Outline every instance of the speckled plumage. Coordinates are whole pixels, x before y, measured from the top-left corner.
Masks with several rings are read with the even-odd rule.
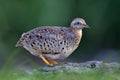
[[[82,18],[77,18],[73,20],[70,27],[69,28],[57,26],[45,26],[36,28],[29,31],[25,33],[23,33],[20,39],[17,43],[16,46],[22,46],[26,49],[31,53],[36,56],[42,55],[42,56],[52,59],[63,59],[69,56],[78,46],[80,42],[82,35],[82,29],[87,26],[88,27],[85,22]]]

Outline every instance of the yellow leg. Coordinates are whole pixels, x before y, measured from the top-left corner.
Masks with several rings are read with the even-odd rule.
[[[54,65],[57,65],[59,63],[51,59],[45,57],[46,60],[50,63]]]
[[[55,66],[53,65],[59,64],[57,62],[52,60],[48,58],[43,57],[45,56],[40,55],[39,57],[47,64],[45,65],[51,66]]]

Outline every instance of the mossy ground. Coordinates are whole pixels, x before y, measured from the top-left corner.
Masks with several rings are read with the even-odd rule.
[[[76,66],[78,67],[73,66],[73,67],[69,66],[70,65],[67,66],[66,67],[62,66],[60,68],[58,67],[54,69],[54,67],[47,67],[47,68],[46,70],[44,66],[44,70],[42,66],[40,69],[40,66],[36,65],[35,65],[31,63],[31,64],[35,67],[27,69],[29,68],[28,67],[24,68],[20,65],[23,65],[25,62],[22,64],[18,65],[18,67],[14,66],[15,67],[11,67],[12,62],[16,52],[14,52],[8,59],[6,63],[3,67],[3,68],[0,69],[0,80],[120,80],[120,66],[118,67],[114,67],[108,68],[103,65],[103,63],[100,67],[94,68],[86,67],[82,67]],[[68,66],[70,67],[68,69]]]
[[[8,70],[1,70],[0,73],[0,80],[120,80],[120,68],[116,69],[113,69],[109,70],[105,69],[102,67],[103,68],[91,69],[83,69],[83,68],[75,70],[74,69],[69,71],[70,70],[64,70],[66,69],[60,70],[55,70],[45,71],[41,69],[37,69],[25,70],[16,69]]]

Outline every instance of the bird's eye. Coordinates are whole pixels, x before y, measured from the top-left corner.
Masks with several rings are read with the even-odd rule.
[[[78,22],[75,22],[74,25],[80,25],[82,23]]]

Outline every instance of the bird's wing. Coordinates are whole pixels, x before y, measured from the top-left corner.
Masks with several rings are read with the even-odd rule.
[[[62,45],[61,41],[62,43],[65,37],[64,33],[65,32],[63,29],[64,32],[61,32],[62,29],[58,27],[39,27],[41,28],[37,28],[29,32],[32,33],[33,32],[34,39],[35,40],[31,39],[31,43],[32,43],[34,47],[39,47],[39,50],[42,52],[48,53],[53,51],[54,52],[60,52],[60,45]]]

